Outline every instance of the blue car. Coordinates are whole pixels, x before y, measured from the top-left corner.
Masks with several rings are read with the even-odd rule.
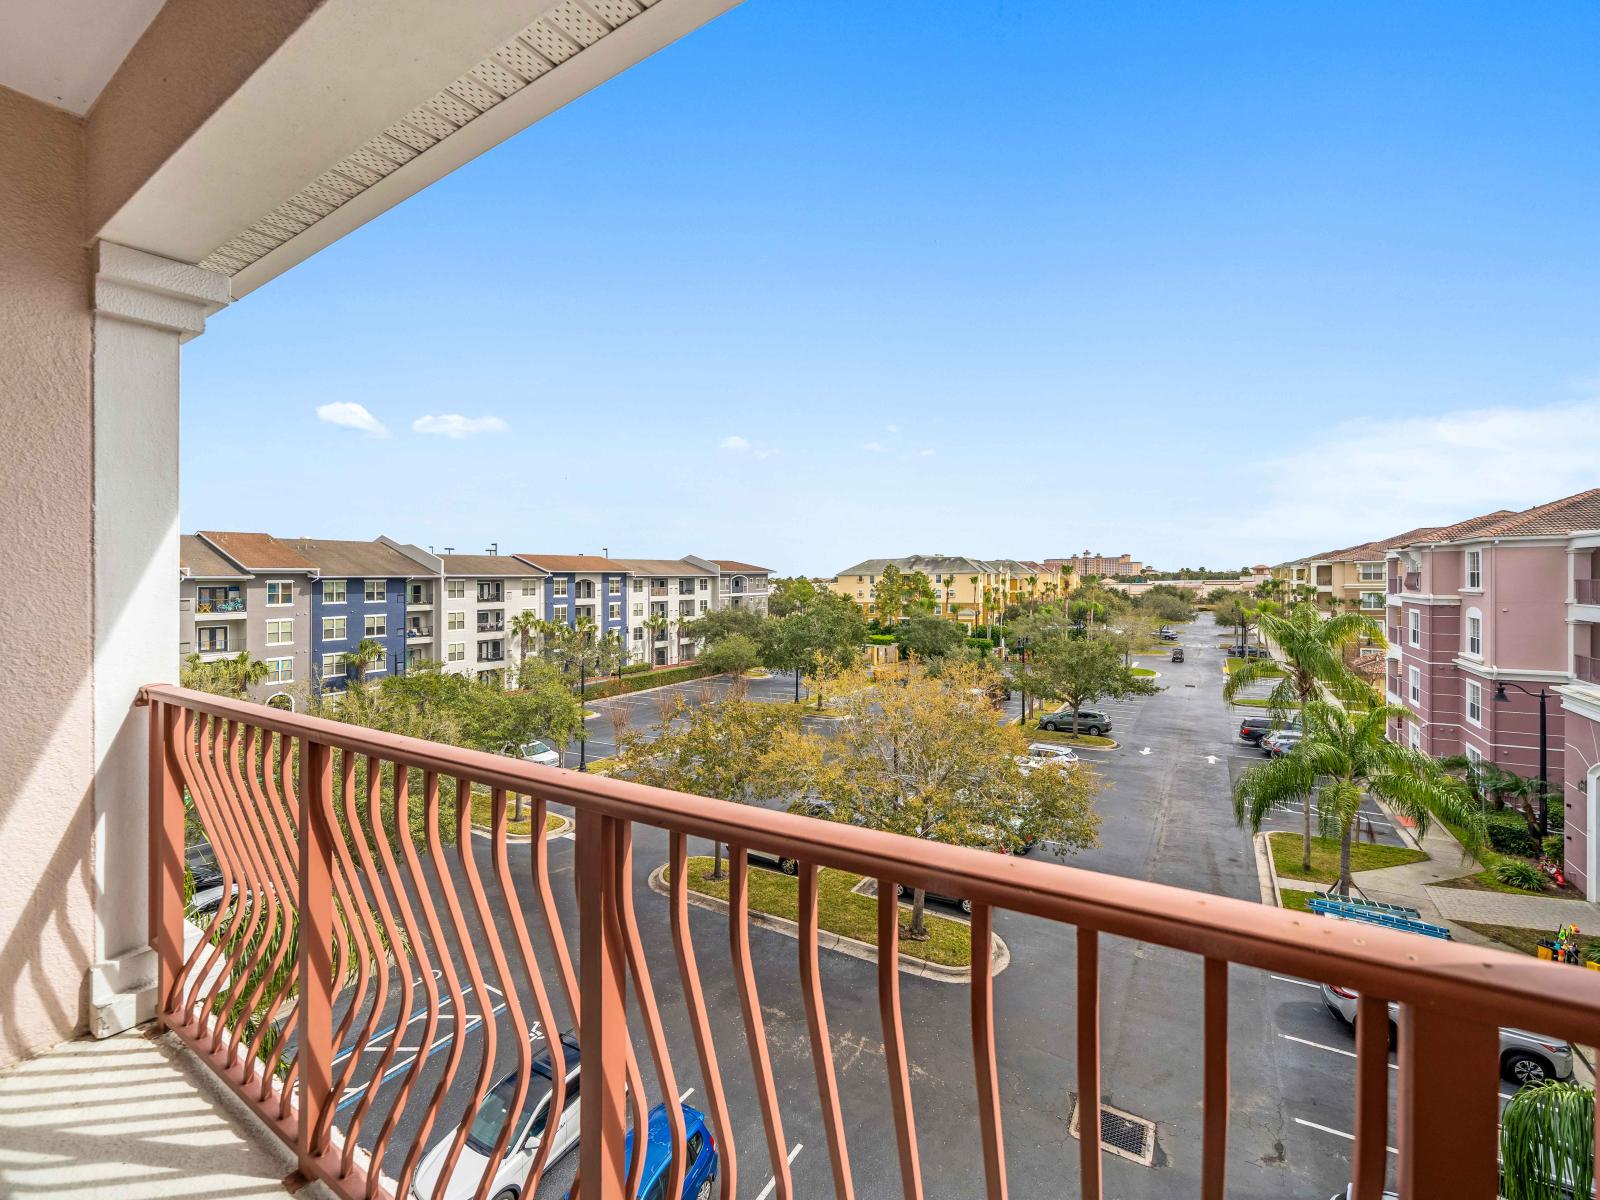
[[[688,1163],[681,1200],[711,1200],[714,1194],[718,1157],[715,1140],[702,1112],[684,1103],[683,1109]],[[653,1107],[648,1116],[648,1137],[639,1194],[642,1200],[667,1200],[668,1170],[671,1158],[671,1136],[665,1103]],[[631,1165],[634,1137],[634,1129],[626,1134],[624,1170]]]

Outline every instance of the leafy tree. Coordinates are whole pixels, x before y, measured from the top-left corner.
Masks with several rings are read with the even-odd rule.
[[[884,567],[874,588],[873,611],[882,626],[890,627],[898,623],[903,609],[905,582],[897,565],[890,561]]]
[[[832,818],[933,841],[1014,852],[1033,842],[1051,842],[1062,855],[1097,843],[1098,820],[1092,805],[1100,783],[1088,764],[1043,767],[1024,774],[1016,759],[1026,751],[1026,740],[1018,726],[1002,724],[987,694],[994,675],[977,664],[956,660],[937,676],[912,663],[898,681],[877,680],[858,669],[836,677],[834,703],[847,717],[832,736],[790,728],[762,759],[763,793],[788,796],[792,811],[807,812],[820,799]],[[926,938],[923,892],[914,892],[909,937]]]
[[[270,670],[264,661],[254,658],[246,651],[234,657],[209,661],[203,660],[199,653],[192,653],[185,660],[180,673],[180,682],[182,686],[214,694],[243,698],[247,696],[249,687],[265,681]]]
[[[920,613],[908,620],[898,633],[899,644],[904,651],[924,660],[940,660],[958,651],[965,644],[965,632],[959,623],[939,617]]]
[[[386,652],[383,644],[374,639],[365,638],[341,657],[341,665],[358,679],[363,678],[368,668],[385,660]]]
[[[800,730],[800,714],[788,706],[753,702],[733,694],[722,700],[689,707],[681,693],[665,698],[668,705],[654,741],[630,730],[619,731],[616,752],[610,773],[636,782],[740,803],[775,798],[764,790],[772,776],[761,767],[766,756],[785,733]],[[722,878],[721,842],[715,844],[713,878]]]
[[[767,612],[774,617],[780,617],[808,608],[819,591],[810,579],[803,577],[773,578],[769,585]]]
[[[802,610],[797,610],[769,621],[762,629],[757,645],[760,664],[772,671],[792,672],[794,677],[794,700],[797,705],[800,700],[800,685],[802,673],[812,667],[816,630],[811,614]]]
[[[1311,604],[1297,604],[1286,616],[1271,611],[1273,601],[1264,601],[1256,617],[1262,634],[1276,643],[1283,660],[1253,659],[1225,679],[1224,698],[1230,702],[1241,692],[1262,679],[1281,677],[1268,698],[1268,706],[1275,718],[1282,720],[1321,696],[1324,688],[1344,702],[1368,705],[1373,696],[1372,686],[1351,670],[1344,661],[1343,647],[1364,638],[1382,639],[1384,633],[1372,619],[1359,613],[1347,613],[1324,619]],[[1302,869],[1310,871],[1311,836],[1311,804],[1305,803]]]
[[[721,638],[709,646],[698,658],[699,663],[715,672],[727,672],[740,673],[757,665],[760,659],[758,648],[755,640],[743,633],[733,633]]]
[[[1149,681],[1133,676],[1124,662],[1120,648],[1113,642],[1101,637],[1052,637],[1030,647],[1027,664],[1019,673],[1019,680],[1030,694],[1058,699],[1074,710],[1073,735],[1078,733],[1077,710],[1106,697],[1149,694],[1157,690]]]
[[[1186,623],[1194,618],[1193,592],[1168,585],[1157,585],[1140,598],[1140,607],[1155,615],[1161,621],[1167,623]]]
[[[753,608],[738,607],[715,610],[682,625],[681,632],[684,636],[693,638],[710,648],[725,638],[737,635],[753,641],[758,635],[765,618]]]
[[[932,612],[938,601],[935,584],[925,572],[917,571],[904,578],[902,589],[902,610],[925,612]]]
[[[1379,704],[1353,714],[1336,705],[1314,700],[1303,711],[1305,736],[1291,752],[1244,771],[1234,788],[1235,819],[1256,831],[1275,807],[1314,794],[1323,836],[1339,838],[1340,870],[1337,888],[1341,895],[1348,895],[1351,882],[1350,860],[1355,820],[1364,797],[1372,793],[1415,823],[1420,837],[1431,819],[1443,819],[1460,831],[1463,849],[1476,857],[1488,836],[1483,817],[1469,788],[1425,754],[1386,740],[1388,720],[1411,716],[1405,709]]]

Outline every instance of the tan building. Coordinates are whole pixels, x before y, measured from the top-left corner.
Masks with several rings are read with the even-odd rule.
[[[1008,605],[1030,599],[1048,600],[1066,594],[1076,582],[1070,574],[1048,564],[1005,559],[987,560],[961,556],[915,555],[896,558],[865,559],[823,582],[827,588],[856,602],[869,616],[875,613],[878,584],[886,567],[892,563],[902,576],[925,574],[934,591],[933,614],[960,621],[969,628],[997,621]]]
[[[1132,576],[1142,574],[1143,564],[1130,558],[1127,553],[1112,557],[1085,550],[1082,554],[1066,558],[1046,559],[1046,563],[1072,571],[1078,578]]]

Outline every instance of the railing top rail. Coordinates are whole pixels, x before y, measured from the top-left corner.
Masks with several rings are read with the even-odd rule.
[[[1590,1044],[1600,1043],[1600,974],[1499,951],[1431,939],[1068,866],[934,842],[566,770],[295,713],[166,684],[143,687],[139,703],[156,701],[421,769],[731,844],[786,853],[801,860],[969,898],[977,902],[1246,965],[1346,985],[1387,999],[1557,1034]]]

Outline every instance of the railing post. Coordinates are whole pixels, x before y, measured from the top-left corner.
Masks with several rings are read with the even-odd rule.
[[[309,1164],[319,1155],[314,1139],[326,1105],[332,1103],[332,1009],[335,990],[332,956],[333,919],[333,829],[330,822],[332,787],[332,747],[302,738],[298,815],[299,845],[298,943],[299,1005],[296,1058],[299,1081],[299,1118],[297,1147],[302,1173],[315,1178]]]
[[[1398,1065],[1397,1146],[1399,1153],[1398,1192],[1403,1197],[1487,1197],[1497,1195],[1498,1132],[1499,1032],[1492,1024],[1463,1020],[1449,1010],[1450,999],[1441,997],[1429,1008],[1401,1004],[1398,1022]]]
[[[171,1012],[175,1005],[174,989],[184,962],[184,925],[183,890],[186,866],[183,793],[174,762],[182,709],[155,701],[148,706],[149,736],[149,805],[148,824],[149,854],[148,921],[149,941],[158,961],[157,1020]]]
[[[575,881],[579,905],[580,1036],[584,1084],[580,1091],[579,1175],[585,1200],[622,1200],[624,1194],[625,1092],[628,1034],[625,1003],[624,950],[619,938],[620,924],[617,914],[617,888],[630,884],[616,875],[617,820],[579,807],[576,812],[575,849]]]

